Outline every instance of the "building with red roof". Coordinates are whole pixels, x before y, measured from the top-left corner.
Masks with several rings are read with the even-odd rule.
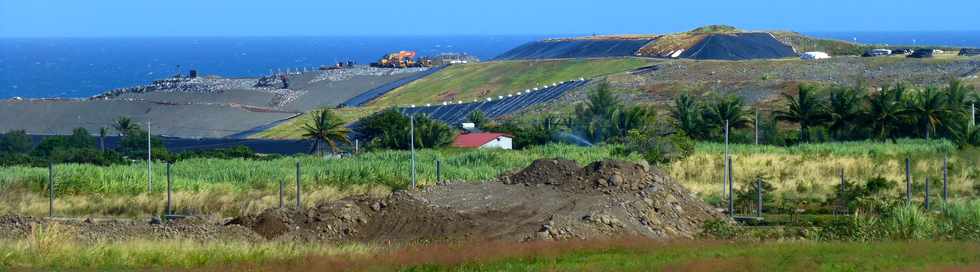
[[[479,133],[466,133],[457,135],[452,144],[453,147],[466,148],[488,148],[513,149],[513,136],[503,133],[481,132]]]

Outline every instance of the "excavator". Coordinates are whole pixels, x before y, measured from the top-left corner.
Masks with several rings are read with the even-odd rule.
[[[423,58],[417,61],[415,60],[416,52],[412,51],[400,51],[398,52],[391,53],[384,55],[378,62],[370,64],[372,67],[391,68],[425,67],[429,67],[432,66],[432,61],[427,58]]]

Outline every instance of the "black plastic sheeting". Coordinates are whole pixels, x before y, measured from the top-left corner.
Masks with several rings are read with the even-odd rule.
[[[581,58],[610,57],[621,57],[634,56],[638,50],[653,40],[647,39],[642,40],[583,40],[561,41],[541,41],[528,43],[508,51],[498,56],[493,60],[511,60],[544,59]]]
[[[796,53],[791,46],[784,44],[776,39],[770,33],[738,33],[736,34],[716,34],[710,35],[681,54],[680,58],[697,59],[728,60],[771,59],[778,58],[797,57]]]
[[[960,56],[975,56],[980,55],[980,49],[970,48],[963,48],[959,53]]]
[[[359,107],[397,88],[432,74],[444,68],[449,65],[443,65],[441,66],[436,66],[412,76],[404,78],[391,82],[385,84],[364,92],[342,103],[341,106],[346,107]]]
[[[397,109],[402,113],[406,115],[415,115],[424,114],[431,118],[442,121],[449,124],[456,124],[461,123],[466,120],[469,114],[474,111],[479,110],[488,118],[497,118],[533,105],[549,101],[561,96],[567,91],[580,87],[588,83],[588,80],[577,80],[560,83],[556,86],[542,89],[523,94],[501,99],[493,98],[492,101],[485,101],[459,104],[441,105],[425,107],[403,108]]]
[[[166,137],[160,137],[163,144],[169,151],[178,153],[193,150],[206,150],[228,148],[239,146],[246,146],[258,153],[267,154],[272,154],[291,155],[295,154],[308,153],[311,148],[311,142],[304,140],[277,140],[253,139],[202,138],[198,139]],[[106,136],[105,141],[106,149],[114,149],[118,147],[121,140],[120,136]],[[51,135],[31,135],[35,144],[39,144],[42,140]],[[98,137],[96,137],[98,144]]]

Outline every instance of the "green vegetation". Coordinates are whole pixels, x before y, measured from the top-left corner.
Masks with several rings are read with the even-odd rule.
[[[394,109],[389,109],[365,118],[359,127],[360,138],[365,139],[368,147],[378,149],[396,149],[407,150],[411,148],[413,139],[417,149],[446,147],[451,144],[457,132],[446,124],[423,115],[415,116],[413,124],[412,118],[406,116]],[[414,125],[414,136],[411,130]]]
[[[419,80],[397,89],[372,102],[371,106],[399,106],[413,104],[437,103],[443,101],[468,101],[507,94],[561,81],[573,80],[581,77],[590,78],[627,71],[649,65],[649,60],[634,58],[625,58],[621,59],[586,59],[531,61],[507,61],[454,65],[425,78]]]
[[[251,138],[270,139],[302,139],[303,137],[305,124],[312,122],[314,115],[307,113],[284,122],[271,128],[252,135]],[[348,125],[360,119],[368,116],[384,108],[379,107],[357,107],[353,108],[347,108],[333,109],[332,112],[343,122]]]
[[[323,153],[321,146],[321,142],[329,147],[332,154],[339,153],[341,144],[352,145],[348,135],[351,131],[345,125],[343,121],[330,110],[326,109],[322,109],[311,112],[314,120],[304,125],[303,129],[305,132],[302,136],[313,142],[310,154],[316,153],[322,155]]]
[[[795,211],[802,208],[805,213],[829,213],[834,207],[835,195],[839,185],[839,169],[844,169],[849,188],[866,185],[877,180],[893,185],[881,194],[896,199],[904,198],[904,161],[906,157],[912,158],[913,194],[916,201],[921,202],[923,195],[923,179],[928,177],[932,185],[931,197],[939,200],[941,193],[943,155],[949,153],[949,191],[952,198],[969,198],[978,195],[976,180],[980,177],[980,150],[975,148],[957,149],[955,144],[948,141],[934,140],[930,141],[901,139],[896,144],[876,142],[856,142],[805,144],[787,147],[760,145],[734,144],[729,147],[733,160],[736,191],[754,190],[754,180],[761,179],[772,186],[765,191],[767,199],[765,205],[767,211]],[[710,202],[719,203],[723,172],[724,144],[702,142],[697,145],[693,154],[683,159],[670,163],[667,169],[671,176]],[[750,199],[754,201],[754,194],[749,194]]]
[[[899,83],[875,93],[869,93],[868,88],[861,85],[853,87],[834,87],[829,89],[830,96],[821,95],[816,87],[804,84],[799,86],[797,94],[783,93],[784,102],[768,117],[772,121],[758,120],[766,143],[779,145],[806,142],[838,140],[861,140],[870,139],[895,141],[899,138],[940,138],[952,140],[962,146],[980,145],[980,138],[975,125],[970,123],[969,105],[978,99],[977,91],[957,81],[952,81],[942,89],[930,87],[915,89]],[[676,98],[671,112],[676,128],[699,139],[721,141],[723,136],[718,128],[728,122],[733,129],[749,127],[752,122],[743,102],[737,97],[711,97],[702,101],[686,95],[682,95]],[[798,136],[788,136],[780,133],[777,121],[799,125]],[[744,135],[736,135],[737,141],[744,139]],[[769,123],[769,129],[762,128]]]
[[[410,152],[386,150],[366,153],[346,159],[324,159],[313,156],[287,157],[264,161],[237,159],[191,159],[173,164],[174,191],[197,191],[226,184],[237,190],[261,189],[266,190],[277,188],[279,179],[295,177],[295,163],[300,161],[304,185],[326,185],[340,187],[369,184],[380,184],[395,188],[405,188],[410,177],[407,166],[410,159]],[[435,160],[443,161],[442,179],[473,181],[493,179],[502,172],[525,167],[535,159],[557,157],[575,160],[583,164],[614,156],[611,152],[613,147],[580,148],[566,145],[548,145],[517,152],[504,150],[468,149],[427,149],[417,151],[419,180],[423,184],[435,182]],[[96,166],[85,164],[55,164],[55,178],[59,184],[57,188],[59,194],[77,194],[92,193],[138,195],[146,190],[146,166],[145,161],[129,165]],[[47,180],[47,168],[14,166],[0,168],[0,186],[10,186],[20,184],[38,189]],[[155,162],[153,168],[154,181],[166,180],[164,163]],[[154,191],[163,191],[166,185],[161,182],[155,182]]]
[[[0,256],[0,267],[15,269],[44,269],[61,270],[205,269],[265,271],[278,270],[411,271],[717,271],[765,270],[770,271],[892,271],[951,269],[965,269],[980,264],[980,247],[971,242],[810,242],[805,241],[769,242],[661,241],[640,239],[546,242],[494,242],[474,244],[427,245],[402,247],[388,250],[356,245],[331,246],[303,243],[262,242],[256,243],[222,242],[143,241],[91,244],[60,241],[54,242],[51,238],[29,239],[0,244],[4,254]]]
[[[652,242],[623,242],[617,245],[585,246],[555,249],[513,249],[518,252],[507,254],[497,253],[506,257],[479,256],[483,258],[455,263],[424,264],[409,268],[413,271],[815,271],[903,271],[909,269],[935,269],[974,266],[980,261],[977,245],[965,243],[924,242],[914,243],[823,243],[801,242],[739,243],[707,242],[680,242],[656,244]]]
[[[114,242],[76,242],[72,229],[68,226],[56,224],[42,226],[33,225],[29,234],[23,239],[0,242],[0,271],[7,268],[20,269],[24,268],[50,270],[99,270],[162,269],[167,270],[238,265],[245,263],[260,264],[297,260],[309,255],[327,256],[348,255],[362,255],[372,251],[370,247],[355,245],[332,246],[310,243],[266,242],[225,242],[215,241],[207,242],[172,240],[162,241],[147,240]]]

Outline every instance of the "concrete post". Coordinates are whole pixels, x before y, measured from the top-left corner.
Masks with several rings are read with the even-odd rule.
[[[757,196],[757,205],[756,216],[760,218],[762,217],[763,206],[762,187],[762,182],[761,178],[757,178],[756,184]]]
[[[441,176],[441,162],[440,160],[436,160],[436,179],[437,183],[441,182],[442,181]]]
[[[755,123],[754,128],[755,126],[755,144],[758,145],[759,145],[760,141],[759,128],[759,121],[760,115],[758,109],[756,109],[755,114]]]
[[[907,157],[905,163],[906,186],[906,203],[911,206],[911,192],[912,188],[911,187],[910,159],[911,158]]]
[[[728,193],[729,191],[728,198],[728,205],[730,217],[735,215],[734,208],[733,185],[734,181],[733,174],[733,165],[730,157],[729,156],[728,161],[728,166],[729,164],[728,170],[729,174],[728,175],[729,180],[728,183]]]
[[[930,203],[929,186],[930,188],[929,182],[928,175],[924,180],[925,184],[924,185],[924,206],[926,210],[930,210]]]
[[[943,203],[945,204],[948,200],[948,154],[944,154],[943,167],[943,191],[942,195]]]
[[[839,171],[840,183],[840,189],[839,187],[840,193],[841,205],[843,214],[847,214],[847,203],[845,181],[844,169],[842,167]]]
[[[172,163],[168,162],[166,165],[167,185],[167,199],[165,216],[169,216],[173,214],[172,197],[172,176],[171,171],[172,167]]]
[[[150,193],[152,192],[152,159],[151,136],[151,123],[147,120],[147,178],[148,182],[147,186],[147,192]]]

